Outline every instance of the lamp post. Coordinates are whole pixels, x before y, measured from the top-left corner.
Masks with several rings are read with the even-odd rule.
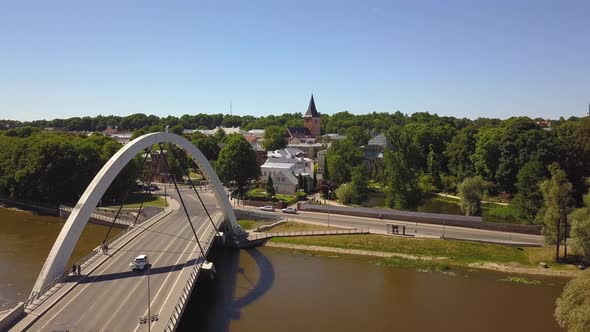
[[[330,207],[328,207],[328,227],[330,227],[330,215],[331,211]],[[329,190],[328,193],[328,200],[330,200],[331,194],[331,190]]]
[[[147,317],[148,321],[148,332],[152,331],[151,330],[151,322],[150,297],[150,277],[149,279],[150,273],[150,269],[149,256],[146,256],[147,272],[147,294],[148,302],[147,300],[148,313]]]

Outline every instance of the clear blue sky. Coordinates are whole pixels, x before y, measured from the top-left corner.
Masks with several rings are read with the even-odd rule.
[[[421,111],[468,118],[522,115],[554,118],[585,115],[590,99],[590,1],[477,1],[266,1],[78,1],[0,1],[0,118],[22,120],[47,119],[104,114],[126,115],[139,112],[161,116],[203,113],[228,113],[231,97],[234,114],[263,115],[305,111],[312,90],[319,112],[331,114],[345,110],[355,113],[402,111],[409,114]]]

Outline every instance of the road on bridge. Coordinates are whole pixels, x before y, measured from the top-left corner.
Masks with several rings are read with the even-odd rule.
[[[200,257],[200,251],[183,209],[178,209],[143,232],[121,248],[110,248],[111,257],[90,274],[82,277],[76,286],[55,305],[41,316],[27,331],[147,331],[147,324],[139,324],[139,318],[147,315],[147,272],[132,271],[128,264],[139,254],[147,254],[152,265],[149,278],[151,297],[151,314],[159,313],[159,320],[151,324],[153,330],[163,330],[178,299],[178,295],[187,281],[180,277],[185,263]],[[193,191],[183,189],[182,195],[200,240],[206,239],[215,231]],[[216,203],[213,194],[201,194],[211,214],[216,211]]]

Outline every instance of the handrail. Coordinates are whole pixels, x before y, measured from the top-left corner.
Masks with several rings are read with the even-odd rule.
[[[24,308],[31,304],[45,294],[57,284],[66,278],[70,273],[69,266],[63,273],[51,281],[46,284],[38,293],[33,293],[23,304]],[[99,257],[98,253],[100,252],[101,246],[97,246],[97,247],[76,262],[74,263],[81,266],[95,257]],[[113,244],[130,231],[134,227],[127,227],[125,230],[117,234],[108,240]]]
[[[370,229],[358,228],[353,229],[331,230],[323,230],[301,231],[288,232],[266,233],[261,233],[253,235],[250,232],[249,240],[256,240],[265,238],[280,237],[308,236],[323,235],[336,235],[345,234],[343,235],[352,234],[366,234],[370,233]]]
[[[185,285],[182,291],[181,295],[179,299],[174,307],[173,312],[166,325],[165,331],[174,331],[180,318],[180,313],[182,313],[188,297],[191,293],[197,278],[200,273],[202,266],[206,260],[206,254],[210,249],[213,243],[212,239],[216,234],[216,232],[211,232],[208,237],[204,244],[205,246],[204,251],[205,249],[204,257],[199,256],[197,259],[197,262],[193,268]],[[217,227],[223,220],[223,214],[218,214],[214,217]],[[178,313],[179,318],[175,318],[175,313]]]

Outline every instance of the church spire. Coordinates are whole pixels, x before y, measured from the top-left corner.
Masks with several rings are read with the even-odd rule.
[[[312,93],[311,97],[307,111],[304,116],[305,117],[320,117],[320,116],[316,108],[314,98]]]

